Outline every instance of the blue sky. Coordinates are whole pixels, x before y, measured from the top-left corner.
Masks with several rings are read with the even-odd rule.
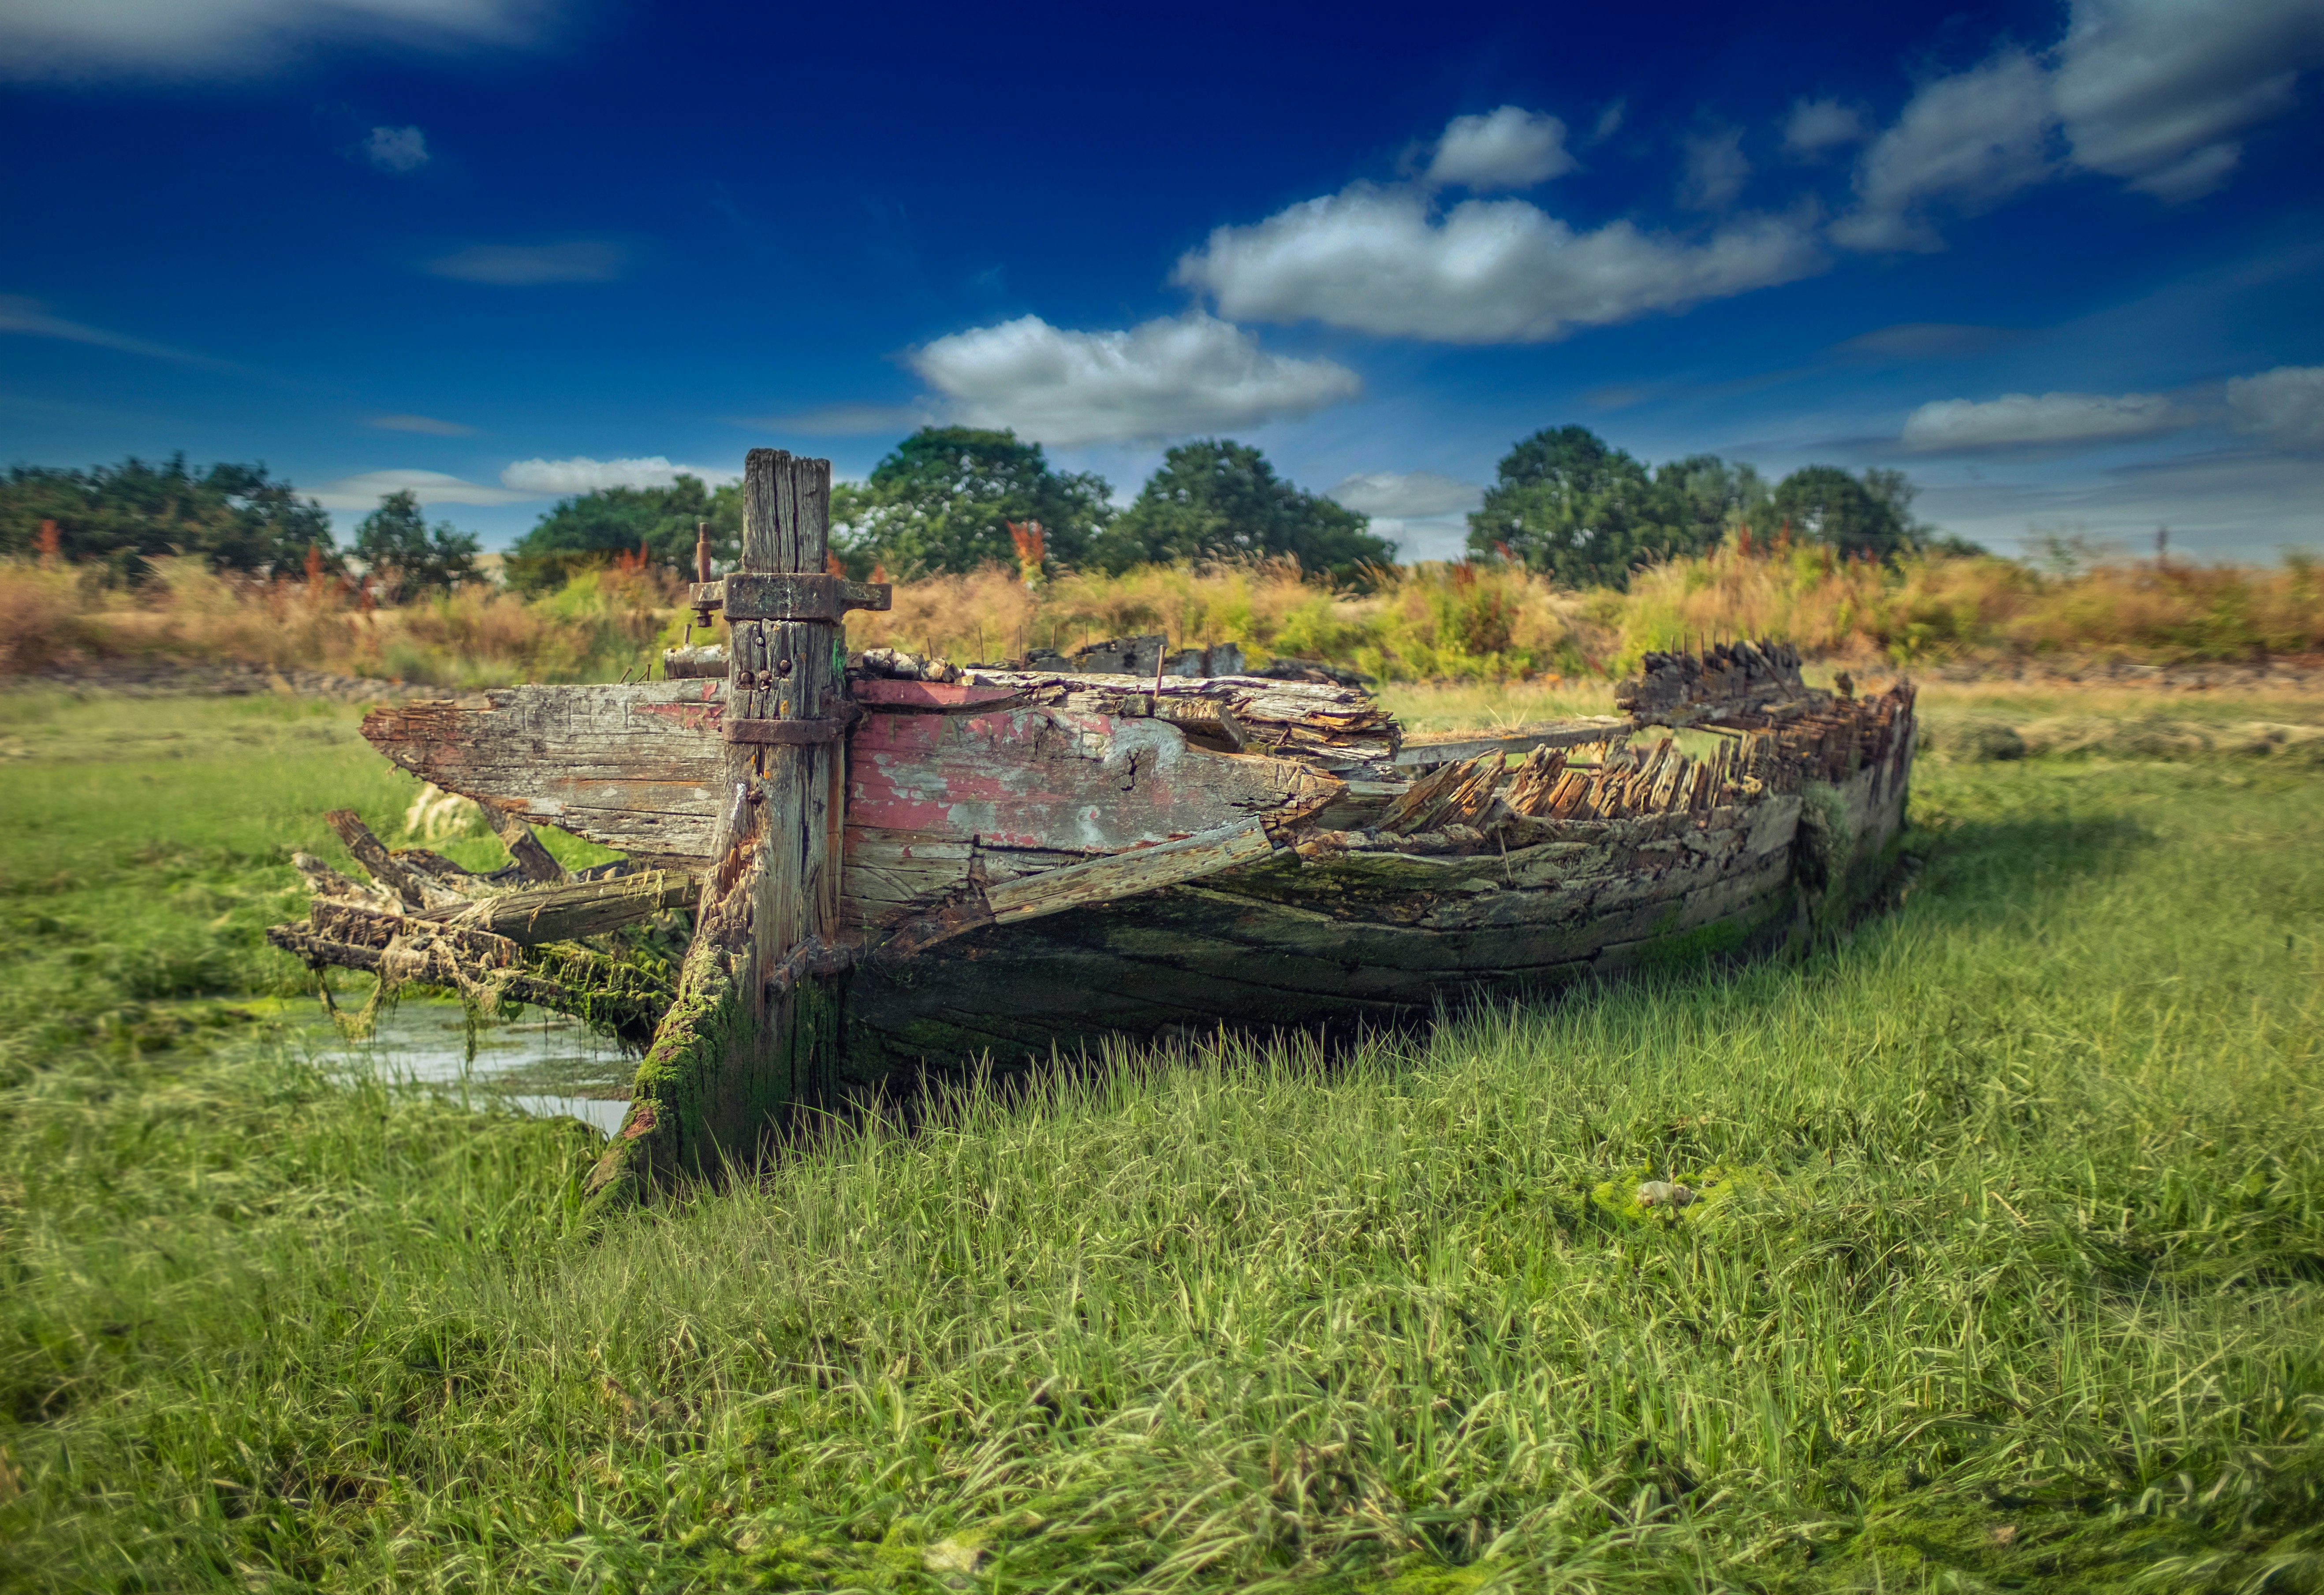
[[[2323,0],[2100,0],[1992,6],[1265,8],[726,8],[516,0],[0,0],[0,179],[10,245],[0,258],[0,463],[88,464],[133,453],[267,461],[351,521],[392,485],[503,546],[562,493],[690,468],[730,475],[753,445],[825,454],[854,476],[927,419],[1012,426],[1130,495],[1172,439],[1222,433],[1260,444],[1291,479],[1364,510],[1414,556],[1443,555],[1512,441],[1574,420],[1650,459],[1713,450],[1778,475],[1811,461],[1905,467],[1930,520],[2008,553],[2046,531],[2144,549],[2160,523],[2193,556],[2255,557],[2324,543]]]

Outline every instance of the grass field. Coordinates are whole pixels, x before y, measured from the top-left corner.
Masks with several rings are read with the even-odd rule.
[[[332,853],[318,811],[349,803],[390,832],[411,789],[355,740],[348,714],[290,703],[92,703],[0,696],[0,1584],[29,1590],[1134,1590],[1287,1587],[1420,1595],[1492,1590],[2308,1590],[2324,1574],[2324,772],[2278,752],[1924,761],[1914,786],[1920,874],[1900,907],[1805,961],[1671,977],[1470,1018],[1337,1061],[1233,1045],[1145,1056],[1002,1102],[964,1085],[915,1132],[850,1128],[733,1186],[585,1231],[576,1193],[592,1132],[337,1074],[270,1020],[302,987],[256,930],[300,907],[288,848]],[[2042,704],[1964,690],[1928,700],[1938,747],[1968,719],[2084,715],[2318,724],[2317,702]],[[1534,698],[1405,689],[1396,707],[1442,726],[1544,713]],[[1628,1200],[1644,1177],[1690,1177],[1709,1197],[1673,1220]]]

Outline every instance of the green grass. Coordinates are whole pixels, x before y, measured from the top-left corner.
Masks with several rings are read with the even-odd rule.
[[[328,808],[353,807],[391,844],[404,845],[403,816],[420,788],[361,741],[356,709],[295,697],[220,699],[85,696],[46,691],[0,694],[0,1082],[19,1081],[58,1048],[110,1039],[150,1051],[272,1014],[276,1000],[315,992],[314,980],[299,963],[264,945],[264,927],[305,916],[307,895],[289,857],[301,848],[359,875],[322,816]],[[505,851],[479,826],[438,848],[474,868],[504,863]],[[549,831],[542,837],[568,862],[593,862],[614,855]]]
[[[914,1132],[841,1128],[752,1180],[588,1232],[577,1218],[583,1131],[324,1074],[248,1026],[156,1053],[122,1034],[56,1023],[0,1104],[0,1470],[2,1582],[31,1590],[1332,1589],[1429,1595],[1482,1590],[2295,1590],[2324,1588],[2324,775],[2246,759],[2154,764],[2085,758],[1923,767],[1914,800],[1923,867],[1901,907],[1803,963],[1679,974],[1472,1018],[1336,1061],[1234,1045],[1134,1057],[1002,1101],[967,1086]],[[94,915],[77,893],[135,892],[89,864],[107,835],[215,853],[216,890],[273,890],[267,854],[336,799],[390,814],[396,789],[340,741],[274,762],[263,801],[181,779],[166,805],[89,810],[151,758],[0,770],[13,816],[27,793],[73,791],[46,832],[0,834],[13,914]],[[1672,1218],[1625,1200],[1646,1176],[1701,1182],[1714,1198]]]

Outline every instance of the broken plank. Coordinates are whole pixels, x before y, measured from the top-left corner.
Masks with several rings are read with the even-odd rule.
[[[492,826],[508,851],[512,863],[525,881],[541,885],[555,884],[566,880],[566,871],[534,834],[531,825],[521,817],[502,808],[486,809]]]
[[[1139,895],[1268,857],[1277,850],[1261,820],[1255,817],[1174,843],[1132,851],[1018,880],[986,890],[986,901],[994,923],[1006,925],[1086,905]]]
[[[529,822],[552,825],[591,841],[645,858],[709,858],[722,789],[724,748],[719,738],[726,685],[721,681],[678,680],[590,687],[515,687],[374,710],[363,722],[364,735],[391,761],[422,778]]]
[[[352,809],[338,809],[327,812],[325,819],[347,847],[351,854],[378,882],[394,891],[407,905],[416,908],[438,907],[466,900],[428,880],[419,871],[394,858]]]
[[[524,946],[597,935],[672,908],[690,907],[700,898],[700,880],[691,872],[656,871],[486,898],[456,908],[437,909],[420,917],[427,920],[496,934]]]
[[[1425,770],[1463,761],[1493,751],[1511,753],[1581,745],[1620,737],[1633,728],[1630,720],[1617,716],[1591,716],[1560,722],[1545,723],[1495,735],[1405,743],[1392,761],[1398,770]]]

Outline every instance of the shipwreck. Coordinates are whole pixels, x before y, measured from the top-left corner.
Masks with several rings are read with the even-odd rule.
[[[1610,715],[1466,738],[1410,739],[1364,690],[1333,681],[955,666],[843,647],[847,610],[887,607],[889,592],[826,568],[828,463],[757,449],[746,460],[746,517],[740,567],[693,589],[701,619],[723,615],[724,645],[672,652],[663,679],[614,685],[512,687],[374,709],[363,733],[396,765],[481,804],[510,846],[507,868],[478,875],[422,849],[390,852],[349,812],[330,816],[370,882],[299,855],[316,894],[308,920],[270,931],[274,944],[309,961],[456,991],[483,1007],[530,1002],[580,1015],[642,1052],[628,1111],[591,1181],[608,1198],[752,1149],[787,1109],[971,1059],[1046,1059],[1099,1040],[1253,1028],[1402,1024],[1453,1006],[1795,939],[1858,902],[1883,875],[1902,825],[1915,734],[1910,683],[1863,696],[1808,688],[1791,648],[1749,641],[1647,657]],[[570,875],[537,843],[531,825],[549,825],[623,853],[624,862]]]

